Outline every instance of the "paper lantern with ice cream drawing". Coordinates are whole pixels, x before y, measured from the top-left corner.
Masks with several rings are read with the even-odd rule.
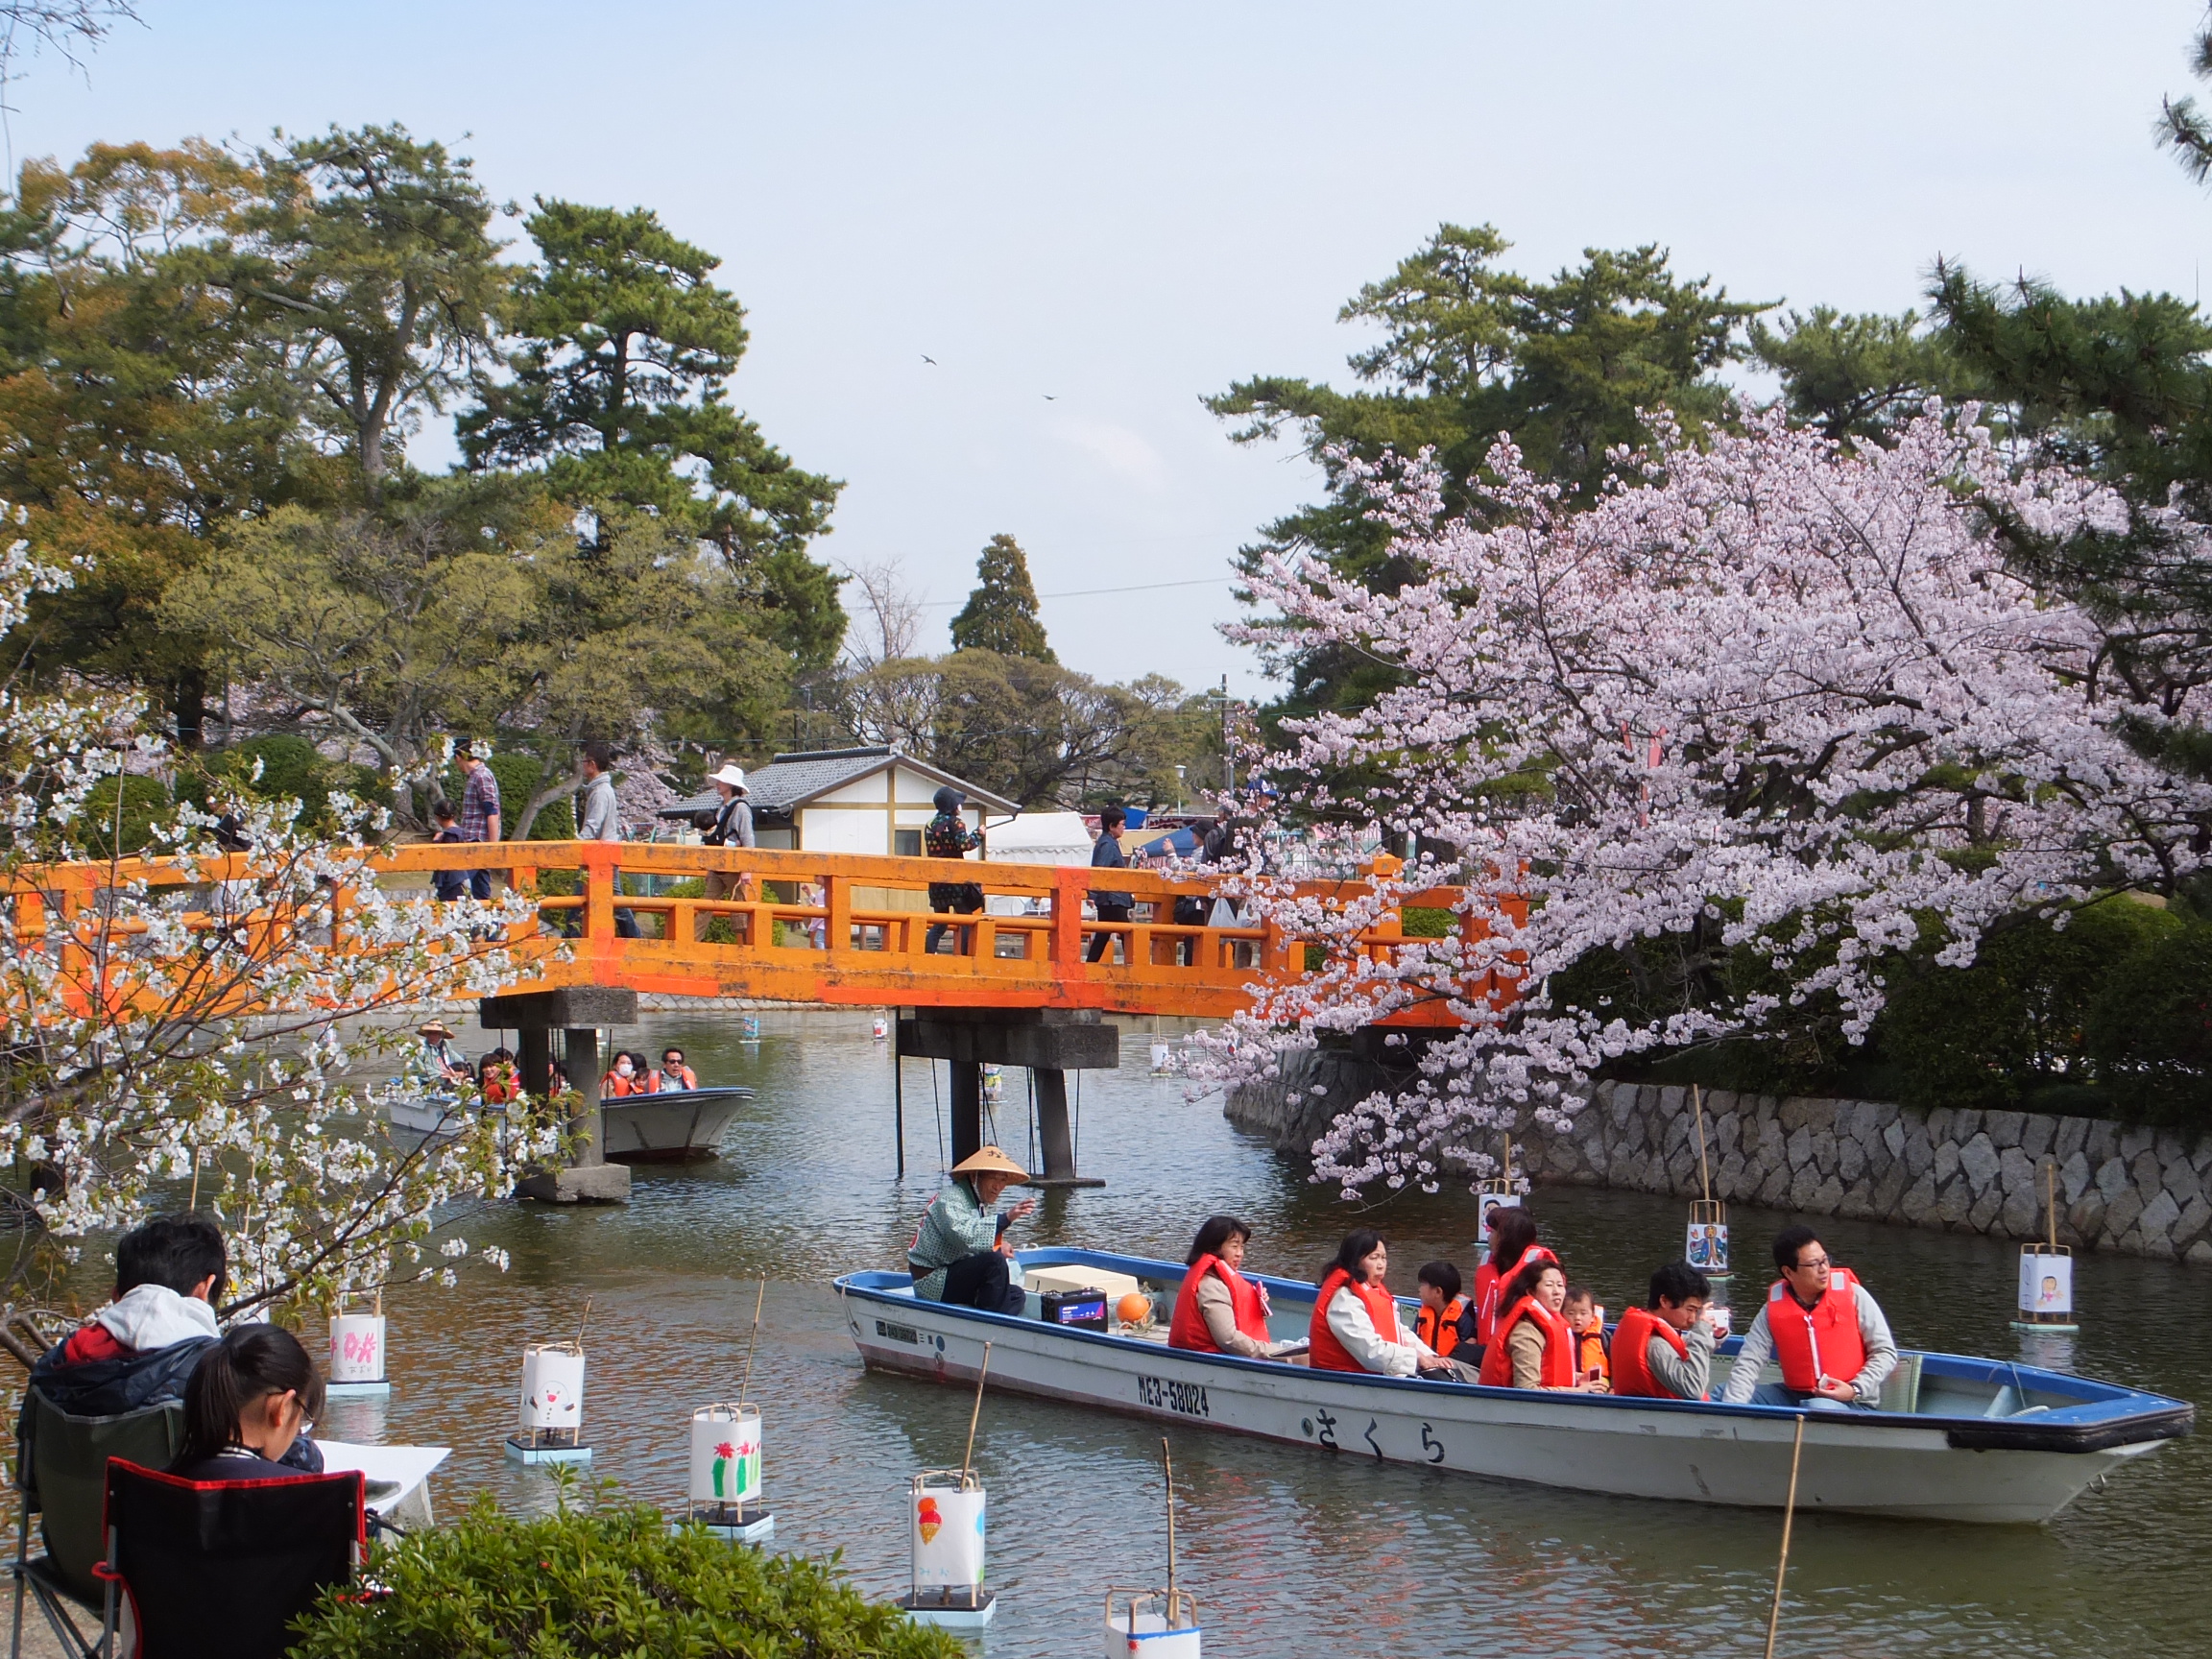
[[[586,1356],[573,1341],[531,1346],[525,1352],[522,1383],[518,1400],[518,1429],[524,1432],[581,1429]]]
[[[916,1590],[936,1587],[981,1588],[985,1575],[986,1492],[972,1477],[964,1487],[956,1471],[950,1475],[919,1477],[910,1491],[909,1504],[912,1549],[912,1582]]]
[[[696,1409],[691,1422],[688,1497],[692,1506],[757,1504],[761,1498],[763,1451],[760,1413],[750,1407],[717,1404]]]

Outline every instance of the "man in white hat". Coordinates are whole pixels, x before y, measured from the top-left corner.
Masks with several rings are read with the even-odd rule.
[[[703,838],[705,845],[752,848],[757,844],[744,770],[733,763],[726,763],[709,778],[722,799],[712,827]],[[735,872],[709,872],[706,881],[706,896],[710,899],[738,897],[744,878]]]
[[[920,1299],[974,1307],[987,1311],[1019,1314],[1024,1306],[1022,1291],[1011,1283],[1009,1266],[1012,1250],[1004,1236],[1007,1228],[1035,1210],[1035,1199],[1025,1199],[1002,1214],[997,1206],[1006,1187],[1026,1182],[1027,1172],[998,1147],[987,1145],[953,1166],[949,1180],[930,1202],[907,1254],[914,1293]]]

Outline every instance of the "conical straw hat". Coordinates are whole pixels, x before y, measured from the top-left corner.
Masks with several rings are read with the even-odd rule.
[[[995,1145],[985,1145],[976,1152],[954,1166],[950,1172],[955,1175],[971,1175],[984,1173],[998,1173],[1010,1176],[1017,1182],[1027,1182],[1028,1171]]]

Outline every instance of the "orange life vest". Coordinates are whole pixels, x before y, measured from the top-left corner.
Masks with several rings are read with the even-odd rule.
[[[506,1104],[516,1099],[519,1092],[517,1076],[512,1068],[503,1064],[487,1068],[482,1075],[481,1089],[483,1099],[490,1104]]]
[[[1857,1281],[1849,1269],[1833,1268],[1828,1290],[1810,1311],[1799,1303],[1785,1281],[1776,1280],[1769,1289],[1766,1314],[1774,1356],[1782,1370],[1784,1386],[1800,1393],[1813,1393],[1821,1375],[1846,1383],[1854,1381],[1866,1363],[1866,1354],[1859,1327],[1856,1301]]]
[[[1477,1311],[1476,1342],[1486,1348],[1496,1340],[1499,1334],[1499,1298],[1503,1287],[1532,1261],[1541,1259],[1557,1264],[1556,1255],[1545,1246],[1531,1243],[1510,1266],[1502,1269],[1486,1262],[1477,1267],[1475,1291]]]
[[[1424,1305],[1415,1315],[1416,1336],[1440,1358],[1448,1358],[1460,1342],[1460,1323],[1467,1305],[1465,1296],[1452,1298],[1439,1312]]]
[[[1484,1386],[1514,1387],[1513,1367],[1507,1339],[1514,1327],[1525,1317],[1533,1320],[1546,1338],[1538,1386],[1569,1389],[1575,1382],[1573,1332],[1563,1317],[1543,1307],[1531,1294],[1515,1303],[1498,1322],[1495,1339],[1486,1350],[1479,1380]]]
[[[1318,1292],[1310,1325],[1310,1368],[1364,1373],[1365,1369],[1341,1344],[1327,1324],[1327,1311],[1339,1289],[1349,1287],[1365,1305],[1376,1333],[1386,1341],[1402,1341],[1395,1301],[1385,1286],[1379,1285],[1352,1284],[1344,1268],[1335,1267],[1324,1279]]]
[[[625,1078],[616,1072],[611,1071],[602,1078],[601,1091],[602,1098],[614,1098],[625,1097],[644,1093],[643,1089],[635,1078]]]
[[[1601,1378],[1610,1376],[1605,1339],[1600,1325],[1586,1332],[1575,1334],[1575,1358],[1578,1381],[1595,1369]]]
[[[1650,1310],[1631,1308],[1623,1311],[1615,1331],[1612,1391],[1616,1396],[1676,1398],[1651,1372],[1647,1361],[1648,1339],[1655,1334],[1663,1337],[1682,1359],[1688,1360],[1688,1347],[1682,1335]]]
[[[672,1071],[663,1069],[656,1070],[650,1074],[654,1087],[653,1092],[695,1091],[698,1087],[697,1074],[686,1065]]]
[[[1169,1347],[1214,1353],[1222,1352],[1214,1339],[1198,1303],[1197,1288],[1210,1272],[1218,1276],[1230,1292],[1236,1327],[1244,1335],[1262,1343],[1271,1340],[1259,1287],[1213,1254],[1204,1255],[1187,1270],[1169,1325]]]

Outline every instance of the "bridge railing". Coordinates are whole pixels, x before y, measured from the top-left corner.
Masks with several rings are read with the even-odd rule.
[[[361,876],[387,889],[425,886],[434,871],[505,871],[517,890],[538,896],[538,924],[515,926],[504,946],[520,966],[517,989],[594,983],[669,994],[834,1003],[1068,1007],[1219,1019],[1250,1005],[1253,984],[1293,981],[1307,971],[1309,946],[1272,924],[1222,926],[1175,923],[1177,898],[1214,899],[1212,880],[1140,871],[757,849],[569,841],[392,847],[366,855]],[[72,950],[99,914],[101,888],[142,881],[153,888],[250,879],[247,858],[204,861],[193,875],[161,858],[21,871],[7,884],[19,930],[43,925]],[[1395,917],[1334,948],[1386,959],[1408,943]],[[1137,907],[1129,922],[1100,922],[1083,912],[1097,892],[1130,894]],[[985,896],[982,912],[933,908],[931,891],[973,884]],[[1299,889],[1332,905],[1365,895],[1363,883],[1311,882]],[[1441,1002],[1395,1015],[1393,1024],[1450,1024],[1450,1011]],[[1511,988],[1492,977],[1468,982],[1463,994],[1510,1000]],[[322,949],[345,949],[344,912],[351,895],[338,893],[339,926],[325,934]],[[1440,888],[1423,899],[1448,908],[1459,895]],[[704,891],[665,891],[697,879]]]

